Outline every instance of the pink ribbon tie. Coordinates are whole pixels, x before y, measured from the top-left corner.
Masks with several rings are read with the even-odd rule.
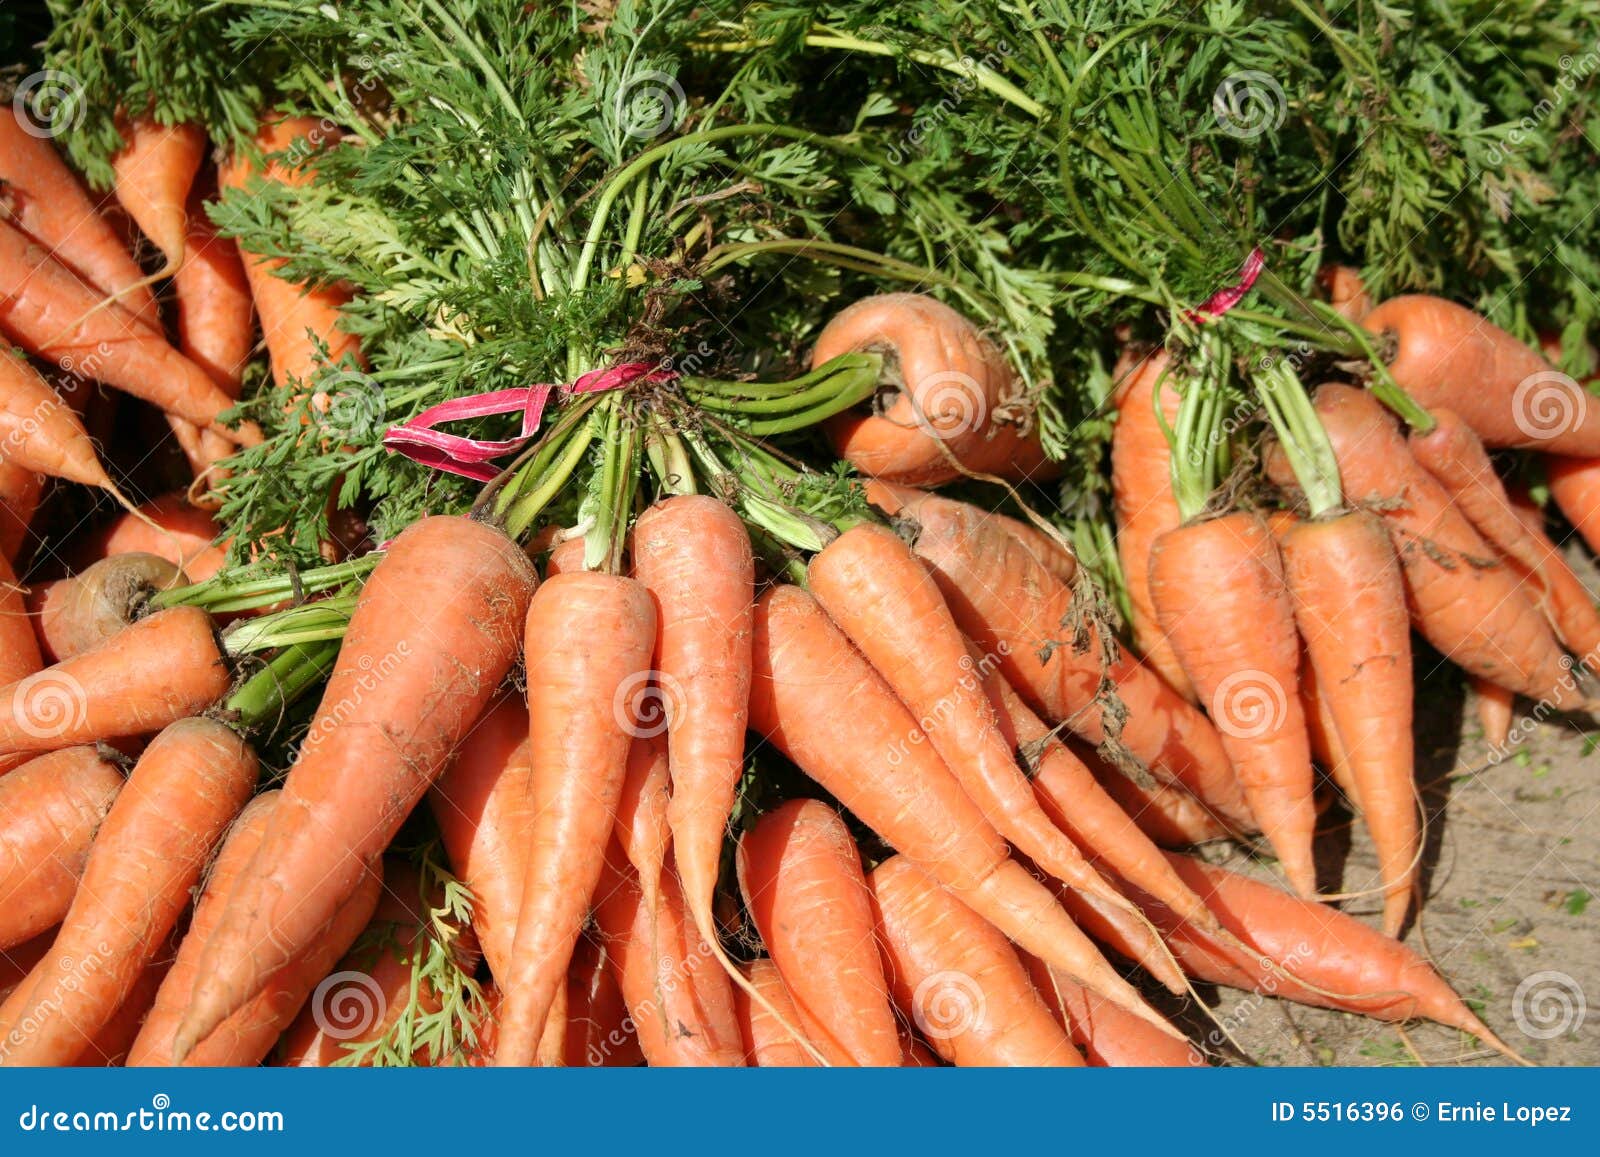
[[[1264,251],[1259,246],[1252,249],[1240,269],[1240,282],[1217,291],[1196,309],[1184,312],[1185,320],[1198,324],[1218,319],[1235,307],[1249,293],[1265,266]]]

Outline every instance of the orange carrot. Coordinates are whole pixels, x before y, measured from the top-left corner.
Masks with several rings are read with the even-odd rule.
[[[1327,264],[1317,272],[1317,281],[1326,294],[1330,305],[1336,312],[1348,320],[1359,323],[1373,309],[1373,300],[1366,289],[1363,277],[1356,269],[1341,264]]]
[[[160,323],[155,301],[142,272],[124,243],[47,140],[26,131],[11,108],[0,108],[0,181],[7,218],[74,271],[83,281],[105,294],[116,294],[120,305],[150,329],[159,329]]]
[[[812,353],[813,368],[839,355],[861,349],[885,352],[892,389],[884,391],[869,413],[843,413],[826,423],[834,449],[866,475],[914,485],[934,485],[960,477],[963,469],[1023,479],[1043,469],[1046,460],[1036,438],[1014,422],[1000,420],[1000,412],[1016,404],[1016,379],[1003,353],[961,314],[933,298],[913,293],[889,293],[861,299],[836,315],[821,332]]]
[[[145,752],[106,817],[90,851],[81,882],[48,957],[37,967],[41,978],[22,1002],[15,995],[0,1011],[0,1023],[12,1030],[0,1050],[0,1064],[59,1064],[71,1061],[111,1018],[166,941],[216,845],[255,787],[256,757],[237,735],[221,724],[199,718],[182,720],[165,729]],[[66,977],[81,974],[70,992],[50,977]]]
[[[22,943],[0,950],[0,1002],[4,1002],[30,974],[35,966],[48,952],[57,930],[53,927]]]
[[[1001,672],[1035,710],[1097,744],[1114,737],[1161,778],[1180,783],[1203,799],[1219,817],[1243,831],[1254,825],[1217,732],[1208,721],[1149,668],[1126,656],[1108,654],[1093,639],[1093,625],[1082,621],[1085,609],[1068,586],[1058,581],[1027,552],[988,523],[977,508],[931,496],[917,505],[912,514],[919,524],[914,549],[931,565],[959,626],[985,654],[999,655]],[[1101,698],[1107,680],[1126,711],[1119,735],[1108,735]],[[1087,649],[1079,654],[1073,640],[1081,624],[1091,636]]]
[[[1140,1015],[1159,1020],[1064,913],[1049,892],[1018,862],[936,753],[918,741],[916,722],[810,595],[792,586],[775,586],[757,601],[750,725],[894,847],[925,868],[1007,936]]]
[[[735,989],[695,927],[673,871],[663,873],[660,910],[653,916],[644,909],[641,894],[623,856],[613,843],[604,856],[601,879],[595,893],[595,915],[607,957],[622,992],[642,1055],[651,1067],[702,1066],[742,1067],[745,1053],[734,1001]]]
[[[799,1028],[832,1064],[898,1067],[902,1053],[895,1020],[873,935],[872,910],[855,844],[836,812],[815,800],[791,800],[763,817],[740,840],[737,861],[739,883],[747,908],[781,978],[779,988],[792,997],[799,1019],[785,1015],[790,1024]]]
[[[904,857],[897,855],[879,865],[868,878],[875,909],[884,960],[896,1004],[911,1018],[942,1059],[959,1066],[1020,1066],[1081,1067],[1084,1062],[1033,987],[1018,956],[1002,935]]]
[[[1016,540],[1042,565],[1063,583],[1071,583],[1079,571],[1076,557],[1062,542],[1029,523],[998,512],[986,511],[986,520],[995,523]],[[928,491],[875,478],[864,479],[863,489],[868,502],[891,518],[909,513],[917,503],[929,497]]]
[[[1539,353],[1478,314],[1445,299],[1424,295],[1405,295],[1383,302],[1363,318],[1361,324],[1394,347],[1392,355],[1381,348],[1395,381],[1425,408],[1450,407],[1473,428],[1487,446],[1518,447],[1578,457],[1600,456],[1600,403],[1571,378],[1555,370]]]
[[[1091,1065],[1103,1067],[1203,1067],[1206,1059],[1191,1045],[1151,1030],[1149,1025],[1056,972],[1036,958],[1026,955],[1022,957],[1035,988],[1057,1022],[1064,1028],[1072,1042],[1083,1049]]]
[[[1120,383],[1111,399],[1118,410],[1111,441],[1111,480],[1117,532],[1117,550],[1130,607],[1130,623],[1134,644],[1147,663],[1185,698],[1194,701],[1195,692],[1159,622],[1149,588],[1150,547],[1162,535],[1182,522],[1170,479],[1171,449],[1167,432],[1176,420],[1180,397],[1173,387],[1170,358],[1164,349],[1142,357],[1124,356],[1113,375]]]
[[[503,1003],[496,1058],[497,1065],[531,1065],[549,1012],[564,977],[600,873],[606,844],[614,825],[633,735],[640,730],[633,695],[648,675],[658,627],[649,592],[638,581],[595,571],[559,574],[540,587],[527,611],[524,644],[529,679],[530,751],[534,822],[526,836],[530,845],[510,974],[501,984]]]
[[[43,659],[30,621],[20,585],[8,559],[0,555],[0,684],[10,684],[36,672],[43,666]]]
[[[126,628],[92,651],[85,652],[0,689],[0,753],[54,750],[66,746],[152,733],[212,705],[229,688],[230,676],[209,615],[193,606],[163,610]]]
[[[1354,783],[1362,814],[1375,846],[1383,886],[1385,931],[1396,936],[1403,925],[1415,884],[1420,835],[1416,798],[1412,730],[1413,691],[1409,625],[1402,572],[1386,529],[1376,515],[1358,511],[1298,523],[1281,538],[1284,568],[1297,624],[1337,737],[1337,748]]]
[[[586,934],[578,942],[567,976],[567,1031],[565,1035],[563,1061],[567,1067],[633,1067],[645,1060],[606,951]]]
[[[40,501],[44,483],[44,476],[0,457],[0,556],[13,563],[17,561],[24,545],[30,538],[29,525]]]
[[[119,127],[126,145],[112,159],[115,194],[124,211],[165,256],[169,270],[175,270],[184,259],[188,229],[186,203],[207,146],[204,130],[196,124],[163,125],[141,118],[125,122]]]
[[[137,514],[125,513],[99,533],[87,537],[70,552],[69,559],[76,568],[84,568],[101,559],[119,554],[140,552],[157,555],[180,567],[193,582],[201,582],[219,572],[226,563],[226,552],[215,544],[219,530],[211,514],[188,504],[182,492],[161,496],[141,505]]]
[[[654,601],[656,678],[666,701],[667,740],[672,792],[668,811],[675,862],[691,912],[703,939],[720,953],[712,908],[723,840],[743,769],[749,683],[754,566],[750,537],[741,519],[721,501],[706,495],[681,495],[660,500],[637,519],[633,534],[633,573]]]
[[[1302,707],[1307,721],[1308,735],[1314,757],[1356,811],[1360,811],[1360,792],[1341,744],[1336,723],[1326,697],[1322,693],[1314,667],[1302,648],[1300,671],[1300,688]]]
[[[116,492],[113,486],[78,415],[64,402],[56,391],[22,358],[0,350],[0,455],[27,470]]]
[[[97,831],[124,783],[119,770],[90,747],[73,747],[41,756],[0,778],[0,949],[10,949],[60,922],[69,910]]]
[[[630,747],[622,792],[619,798],[614,833],[619,846],[636,875],[647,912],[655,913],[659,902],[659,883],[671,843],[669,757],[665,740],[647,730]]]
[[[34,354],[52,360],[72,373],[98,380],[242,444],[258,443],[261,433],[249,422],[232,431],[220,424],[220,416],[234,401],[196,365],[167,343],[165,337],[116,304],[103,306],[98,293],[13,225],[0,220],[0,329]]]
[[[1096,944],[1139,966],[1175,995],[1187,992],[1186,979],[1163,945],[1157,932],[1136,912],[1113,906],[1101,898],[1076,891],[1064,885],[1048,885],[1067,914]]]
[[[1092,750],[1073,744],[1072,749],[1093,771],[1097,781],[1142,831],[1159,847],[1170,848],[1201,844],[1230,837],[1231,831],[1201,801],[1180,787],[1156,782],[1148,787],[1141,786],[1121,770],[1098,758]]]
[[[746,1064],[752,1067],[814,1067],[815,1062],[806,1050],[797,1043],[778,1018],[793,1025],[802,1019],[778,969],[772,960],[762,957],[743,967],[751,988],[763,998],[758,1002],[743,988],[734,990],[734,998],[745,1047]],[[873,953],[876,970],[881,974],[881,965],[876,961],[877,951],[869,932],[868,949]],[[893,1065],[899,1066],[900,1046],[897,1038]],[[778,1017],[766,1011],[769,1007],[778,1011]]]
[[[77,575],[33,588],[28,601],[28,614],[33,616],[40,654],[52,663],[95,649],[133,622],[156,592],[187,584],[188,580],[181,570],[165,559],[152,554],[130,553],[102,560]]]
[[[1600,458],[1564,458],[1551,455],[1544,458],[1548,484],[1552,497],[1565,517],[1582,536],[1592,551],[1600,552]]]
[[[348,899],[490,701],[515,658],[517,632],[537,579],[521,550],[499,531],[463,517],[433,516],[415,522],[396,538],[365,582],[320,706],[252,864],[233,890],[215,933],[208,940],[193,995],[173,1048],[177,1060],[266,986],[272,974],[310,945]]]
[[[1337,456],[1344,492],[1354,504],[1371,504],[1386,523],[1404,569],[1413,624],[1438,651],[1467,671],[1528,697],[1573,700],[1571,676],[1555,636],[1522,588],[1519,578],[1495,556],[1440,485],[1417,463],[1389,415],[1367,391],[1331,383],[1318,388],[1314,404]],[[1280,455],[1270,455],[1267,464],[1272,477],[1282,485],[1290,474]]]
[[[1484,741],[1492,749],[1502,750],[1508,745],[1514,710],[1514,694],[1484,679],[1472,677],[1469,682],[1473,692],[1478,719],[1484,734]]]
[[[137,978],[120,1005],[104,1025],[69,1064],[78,1067],[124,1066],[134,1041],[142,1029],[161,984],[172,968],[174,943],[169,939]]]

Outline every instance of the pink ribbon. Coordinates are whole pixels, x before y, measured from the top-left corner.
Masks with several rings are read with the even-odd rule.
[[[1252,248],[1240,269],[1240,282],[1217,291],[1195,310],[1184,311],[1185,320],[1198,324],[1220,318],[1237,305],[1252,288],[1265,266],[1265,258],[1261,247]]]
[[[677,378],[677,373],[648,363],[628,362],[607,369],[588,372],[566,386],[551,383],[494,391],[450,400],[426,409],[404,423],[392,427],[384,434],[383,446],[429,468],[486,482],[493,480],[500,472],[490,461],[522,448],[538,430],[551,394],[575,395],[613,390],[638,381],[663,382]],[[520,433],[514,438],[495,440],[470,438],[436,429],[441,423],[518,412],[523,414]]]

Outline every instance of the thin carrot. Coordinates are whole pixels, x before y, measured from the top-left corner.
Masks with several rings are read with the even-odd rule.
[[[560,573],[538,589],[527,611],[524,646],[529,679],[531,786],[535,810],[510,975],[502,981],[503,1006],[495,1061],[497,1065],[531,1065],[549,1012],[564,977],[600,874],[606,844],[614,825],[633,735],[640,730],[632,695],[648,676],[657,632],[656,615],[647,588],[633,579],[597,572]]]
[[[40,501],[45,480],[43,475],[0,457],[0,556],[13,563],[17,561],[30,537],[30,523]]]
[[[1059,903],[1076,925],[1101,947],[1137,965],[1174,994],[1187,992],[1187,983],[1181,971],[1162,943],[1159,935],[1141,915],[1112,905],[1099,897],[1076,891],[1064,885],[1052,884],[1051,888]]]
[[[606,950],[587,934],[578,941],[567,976],[567,1031],[565,1035],[563,1062],[567,1067],[630,1067],[643,1063],[644,1057],[624,999]]]
[[[936,753],[918,741],[915,720],[810,595],[793,586],[775,586],[757,600],[750,724],[894,847],[925,868],[1007,936],[1147,1019],[1159,1020],[1064,913],[1047,890],[1009,855],[1005,844]]]
[[[1116,739],[1156,775],[1194,791],[1221,818],[1242,831],[1253,828],[1253,821],[1215,727],[1150,669],[1128,656],[1108,654],[1088,618],[1090,609],[1011,538],[987,523],[979,509],[930,495],[911,512],[919,525],[913,549],[931,565],[959,626],[985,654],[999,655],[1001,672],[1035,710],[1052,722],[1062,722],[1094,744]],[[1112,690],[1127,713],[1108,734],[1105,691]],[[1085,650],[1079,654],[1073,637],[1083,628],[1090,637]]]
[[[56,391],[22,358],[0,350],[0,454],[24,469],[116,492],[78,415],[64,402]]]
[[[897,1067],[902,1055],[897,1028],[873,934],[873,914],[856,845],[838,815],[825,804],[812,800],[792,800],[763,816],[740,840],[737,858],[738,878],[747,908],[781,978],[781,988],[791,995],[799,1018],[783,1017],[798,1026],[832,1064]]]
[[[38,671],[44,664],[23,596],[24,590],[20,585],[8,559],[0,555],[0,684],[10,684]]]
[[[1574,458],[1549,455],[1544,458],[1547,480],[1551,495],[1562,513],[1584,539],[1591,551],[1600,552],[1600,458]]]
[[[1171,484],[1171,447],[1167,432],[1176,421],[1180,397],[1173,387],[1175,376],[1165,349],[1141,356],[1126,353],[1113,374],[1119,383],[1111,399],[1117,411],[1111,442],[1111,477],[1118,557],[1130,608],[1130,626],[1135,646],[1148,664],[1185,698],[1194,701],[1195,691],[1160,624],[1149,586],[1150,553],[1156,539],[1182,522]]]
[[[1147,787],[1139,785],[1123,771],[1097,758],[1096,753],[1080,745],[1071,745],[1074,751],[1090,767],[1101,786],[1118,804],[1141,831],[1161,848],[1172,848],[1201,844],[1228,838],[1232,833],[1203,802],[1178,786],[1155,782]]]
[[[256,757],[235,733],[212,720],[184,719],[165,729],[144,753],[101,826],[89,856],[81,882],[49,955],[39,966],[41,976],[81,974],[72,992],[41,979],[24,1002],[7,1001],[0,1019],[12,1032],[0,1049],[0,1064],[60,1064],[74,1059],[117,1010],[174,927],[213,850],[256,786]]]
[[[1023,954],[1023,962],[1040,997],[1074,1044],[1082,1048],[1092,1067],[1201,1067],[1206,1060],[1193,1046],[1152,1030],[1147,1024],[1053,970],[1033,956]]]
[[[221,1022],[261,991],[276,971],[310,945],[352,894],[488,703],[516,656],[517,633],[536,581],[528,558],[503,533],[467,518],[435,515],[412,524],[395,539],[364,584],[321,703],[251,866],[232,891],[227,908],[206,948],[192,998],[173,1048],[179,1062]]]
[[[797,1043],[780,1021],[796,1024],[802,1019],[777,967],[771,959],[760,958],[743,967],[751,988],[763,998],[758,1002],[743,988],[735,989],[734,1000],[745,1048],[746,1064],[752,1067],[815,1067],[815,1062],[806,1050]],[[897,1038],[894,1065],[899,1066],[900,1046]],[[869,933],[868,948],[876,958],[877,952]],[[767,1008],[778,1009],[779,1017],[768,1012]]]
[[[1474,697],[1476,713],[1484,735],[1484,741],[1491,749],[1502,750],[1508,745],[1514,710],[1515,694],[1488,681],[1474,676],[1469,681]]]
[[[52,663],[98,648],[136,619],[154,593],[189,583],[186,575],[172,563],[153,554],[131,553],[106,558],[76,575],[32,588],[27,613],[33,617],[40,653]]]
[[[912,1018],[942,1059],[959,1066],[1081,1067],[1084,1061],[1034,989],[1020,960],[1003,935],[901,855],[881,863],[868,877],[885,964],[896,1004]]]
[[[0,949],[10,949],[59,923],[70,907],[96,834],[124,783],[120,771],[91,747],[74,747],[40,756],[0,778]]]
[[[188,227],[186,204],[208,144],[203,128],[194,124],[163,125],[142,117],[124,121],[120,126],[125,146],[111,159],[115,197],[134,222],[165,256],[169,270],[176,270],[184,260]]]
[[[54,750],[66,746],[152,733],[212,705],[228,689],[231,674],[219,648],[210,615],[194,607],[179,607],[160,611],[127,627],[97,648],[75,656],[0,689],[0,753]]]
[[[671,793],[668,747],[661,737],[647,732],[634,739],[629,752],[622,791],[618,803],[614,832],[617,842],[635,873],[648,912],[653,913],[658,908],[660,880],[672,841],[669,813]]]
[[[1313,755],[1355,810],[1360,811],[1360,792],[1341,744],[1336,723],[1327,699],[1322,692],[1315,669],[1303,649],[1300,671],[1300,693]]]
[[[0,177],[8,219],[103,294],[116,294],[118,303],[154,331],[161,325],[155,300],[142,271],[122,240],[48,141],[25,130],[12,108],[0,108]]]

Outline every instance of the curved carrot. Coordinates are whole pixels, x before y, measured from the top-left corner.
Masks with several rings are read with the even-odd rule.
[[[1556,638],[1523,589],[1518,576],[1502,564],[1432,476],[1420,468],[1389,415],[1367,391],[1331,383],[1317,389],[1315,408],[1335,450],[1345,494],[1354,503],[1370,503],[1387,525],[1404,569],[1413,623],[1437,650],[1468,672],[1535,699],[1574,700],[1571,676]],[[1276,480],[1288,478],[1283,464],[1272,456],[1267,467]]]
[[[75,567],[82,569],[103,558],[126,553],[149,553],[165,559],[182,569],[192,582],[201,582],[219,572],[226,563],[226,551],[215,545],[220,529],[210,513],[190,505],[180,492],[160,496],[119,517],[104,529],[76,544],[68,556]]]
[[[124,784],[121,773],[91,747],[74,747],[40,756],[0,778],[0,950],[10,949],[59,923],[69,910],[97,831]]]
[[[868,877],[880,934],[880,943],[896,1004],[911,1017],[942,1059],[959,1066],[1081,1067],[1085,1063],[1032,986],[1017,954],[1002,934],[943,889],[904,856],[883,861]]]
[[[770,588],[757,602],[750,725],[899,851],[920,864],[1009,937],[1140,1015],[1159,1020],[1063,912],[1049,892],[1009,855],[1005,844],[936,753],[917,741],[915,720],[810,595],[790,585]]]
[[[871,414],[845,413],[830,420],[825,427],[836,451],[866,475],[914,485],[934,485],[960,477],[963,470],[1026,478],[1046,462],[1036,436],[1024,434],[1017,424],[998,420],[998,412],[1013,401],[1015,377],[1003,353],[961,314],[933,298],[913,293],[889,293],[861,299],[834,316],[819,335],[811,356],[813,368],[841,354],[866,349],[885,351],[896,388],[880,398]]]
[[[1293,610],[1277,545],[1264,521],[1252,513],[1236,512],[1212,520],[1192,522],[1162,535],[1151,549],[1150,587],[1163,629],[1215,721],[1252,813],[1280,859],[1290,883],[1304,896],[1317,891],[1312,846],[1315,825],[1314,780],[1307,729],[1298,691],[1299,646]]]
[[[1544,458],[1548,485],[1552,497],[1563,514],[1584,539],[1591,551],[1600,552],[1600,458],[1564,458],[1551,455]]]
[[[840,817],[825,804],[812,800],[792,800],[763,816],[740,840],[737,858],[738,879],[747,908],[781,978],[779,987],[792,996],[799,1018],[784,1017],[804,1032],[832,1064],[899,1067],[902,1055],[895,1018],[873,936],[874,921],[858,852]]]
[[[155,300],[142,272],[121,238],[48,141],[24,130],[12,108],[0,108],[0,185],[4,185],[9,219],[90,285],[107,294],[116,294],[118,303],[152,330],[161,326]]]
[[[625,1002],[606,951],[586,934],[578,942],[567,976],[567,1031],[565,1035],[563,1063],[569,1067],[630,1067],[643,1063],[644,1057]]]
[[[1111,480],[1118,556],[1130,608],[1130,626],[1135,646],[1148,664],[1185,698],[1194,701],[1195,691],[1163,631],[1149,589],[1150,552],[1155,541],[1182,521],[1171,483],[1171,446],[1166,433],[1176,421],[1180,396],[1174,388],[1169,357],[1164,349],[1135,360],[1129,355],[1119,362],[1118,385],[1112,399],[1117,411],[1111,439]]]
[[[659,901],[659,883],[672,841],[669,812],[671,798],[669,760],[666,744],[660,736],[646,733],[636,738],[630,748],[622,791],[619,798],[614,829],[615,838],[635,873],[648,912],[656,912]]]
[[[0,453],[23,469],[116,492],[115,487],[101,463],[82,421],[56,391],[22,358],[9,351],[0,351]]]
[[[1384,894],[1384,931],[1396,936],[1404,922],[1415,883],[1420,834],[1417,810],[1412,731],[1413,690],[1409,624],[1402,573],[1386,529],[1376,515],[1353,511],[1328,519],[1302,521],[1284,534],[1281,547],[1295,619],[1316,676],[1319,693],[1331,716],[1340,751],[1377,853]]]
[[[154,593],[189,583],[186,575],[170,562],[153,554],[131,553],[102,560],[76,575],[34,588],[28,601],[28,613],[33,616],[41,655],[53,663],[99,647],[134,621]]]
[[[1251,816],[1217,732],[1209,722],[1152,670],[1126,655],[1108,655],[1093,639],[1093,624],[1082,622],[1086,609],[1069,586],[1058,581],[1022,547],[986,521],[977,508],[930,495],[911,512],[919,524],[913,549],[931,565],[958,624],[985,654],[999,655],[1001,672],[1035,710],[1097,744],[1115,737],[1156,775],[1181,784],[1201,797],[1219,816],[1242,831],[1254,828]],[[1108,735],[1101,697],[1107,679],[1126,712],[1117,737]],[[1091,637],[1087,649],[1080,654],[1073,639],[1081,625]]]
[[[802,1019],[777,967],[771,959],[760,958],[744,966],[745,976],[751,987],[762,998],[758,1002],[745,989],[737,988],[733,994],[745,1048],[746,1064],[752,1067],[815,1067],[815,1062],[807,1051],[797,1043],[780,1021],[796,1024]],[[899,1066],[900,1048],[897,1038],[894,1065]],[[876,958],[876,949],[869,938],[867,945]],[[777,1017],[768,1012],[767,1008],[777,1009]]]
[[[735,988],[697,931],[673,871],[663,873],[660,909],[653,915],[645,910],[637,884],[619,851],[612,844],[603,858],[601,879],[595,893],[595,916],[607,956],[626,1002],[639,1049],[651,1067],[704,1066],[743,1067],[745,1053],[735,1006]]]
[[[637,518],[632,543],[634,574],[655,602],[657,680],[667,700],[667,741],[672,792],[668,811],[674,860],[692,914],[703,938],[719,952],[713,907],[723,840],[744,766],[744,748],[750,679],[754,560],[749,535],[741,519],[721,501],[705,495],[681,495],[660,500]]]
[[[1083,1048],[1090,1065],[1104,1067],[1204,1067],[1205,1059],[1192,1045],[1151,1030],[1148,1024],[1054,971],[1037,958],[1023,954],[1023,962],[1043,1002],[1074,1044]]]
[[[187,223],[186,203],[207,146],[205,131],[196,124],[164,125],[138,117],[119,126],[125,145],[111,160],[116,199],[138,227],[165,256],[169,270],[175,270],[183,261],[186,247]]]
[[[518,629],[537,579],[523,551],[499,531],[461,516],[432,516],[412,524],[395,539],[365,582],[320,706],[251,866],[234,888],[215,933],[208,941],[196,985],[173,1049],[177,1060],[264,987],[275,972],[310,944],[346,902],[477,719],[515,659]]]
[[[174,927],[213,850],[256,786],[257,766],[253,752],[228,728],[207,719],[183,719],[164,730],[145,751],[101,826],[78,889],[49,955],[40,965],[41,980],[22,1002],[14,996],[0,1011],[0,1023],[11,1031],[0,1047],[0,1064],[61,1064],[74,1059],[117,1010]],[[56,973],[67,978],[76,965],[79,981],[70,993],[41,978]]]
[[[229,688],[230,674],[209,615],[193,606],[165,609],[128,627],[94,650],[80,654],[0,689],[0,753],[55,750],[61,747],[154,732],[212,705]]]
[[[1600,402],[1567,376],[1556,371],[1540,353],[1471,310],[1444,299],[1426,295],[1406,295],[1383,302],[1364,317],[1360,324],[1394,346],[1393,355],[1385,354],[1393,379],[1425,408],[1449,407],[1461,416],[1488,446],[1525,448],[1580,457],[1600,455]]]
[[[633,734],[639,730],[632,694],[648,674],[657,631],[656,615],[646,588],[634,580],[593,571],[559,574],[539,588],[527,610],[524,647],[529,680],[530,751],[534,822],[526,836],[530,846],[510,973],[501,984],[502,1006],[495,1064],[531,1065],[551,1006],[561,985],[599,877],[606,844],[614,825]]]

